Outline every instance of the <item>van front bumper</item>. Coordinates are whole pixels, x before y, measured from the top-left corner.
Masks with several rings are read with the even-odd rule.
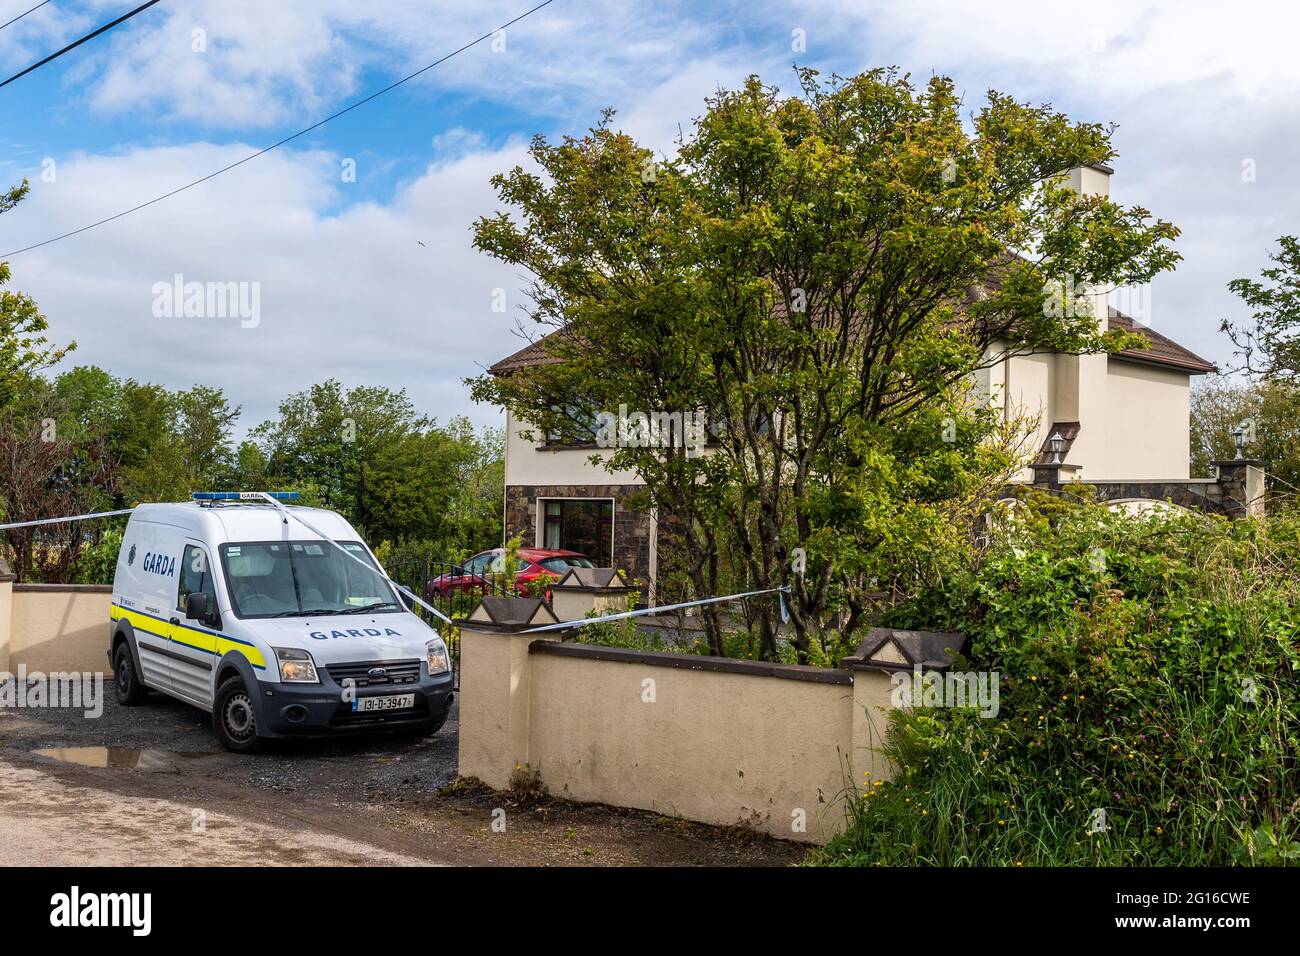
[[[454,678],[450,672],[431,677],[421,663],[421,678],[415,683],[367,686],[354,691],[356,698],[414,694],[414,708],[390,711],[357,712],[353,710],[351,700],[344,700],[344,689],[323,672],[321,684],[304,684],[259,682],[259,712],[257,716],[259,736],[278,737],[328,735],[441,725],[450,710],[454,697]]]

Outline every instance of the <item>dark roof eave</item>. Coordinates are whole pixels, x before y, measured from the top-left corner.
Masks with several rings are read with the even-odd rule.
[[[1216,373],[1220,370],[1217,366],[1203,360],[1183,362],[1170,358],[1149,355],[1139,351],[1131,350],[1126,350],[1110,354],[1110,358],[1146,365],[1186,372],[1193,375]]]

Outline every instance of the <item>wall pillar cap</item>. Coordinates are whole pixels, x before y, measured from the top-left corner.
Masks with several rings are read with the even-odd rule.
[[[559,580],[550,586],[551,590],[577,591],[607,593],[624,593],[633,590],[622,571],[614,568],[570,568]]]
[[[542,598],[507,596],[484,596],[472,613],[458,622],[462,628],[468,627],[477,630],[494,631],[502,633],[519,633],[531,628],[561,623],[548,604]],[[561,635],[565,631],[550,632]]]
[[[851,670],[873,669],[910,671],[919,668],[924,671],[946,672],[951,666],[956,655],[966,646],[967,636],[959,632],[940,632],[883,628],[871,628],[854,654],[841,659],[841,667]]]
[[[0,583],[7,582],[12,582],[16,580],[16,576],[3,558],[0,558]]]

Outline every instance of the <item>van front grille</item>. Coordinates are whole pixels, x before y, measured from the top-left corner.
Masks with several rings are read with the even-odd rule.
[[[420,661],[416,659],[406,660],[352,662],[326,665],[326,670],[333,680],[341,685],[347,680],[353,680],[355,687],[389,686],[416,683],[420,676]],[[382,669],[385,673],[381,675],[373,675],[369,672],[375,669]]]

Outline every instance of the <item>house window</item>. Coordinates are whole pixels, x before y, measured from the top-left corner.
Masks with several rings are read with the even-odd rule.
[[[612,567],[613,501],[606,499],[548,499],[544,501],[541,547],[575,551],[588,556],[597,567]]]
[[[544,443],[549,446],[566,446],[585,447],[595,445],[597,432],[597,420],[596,415],[574,406],[563,408],[554,405],[551,410],[557,414],[563,414],[566,419],[562,424],[547,431]]]

